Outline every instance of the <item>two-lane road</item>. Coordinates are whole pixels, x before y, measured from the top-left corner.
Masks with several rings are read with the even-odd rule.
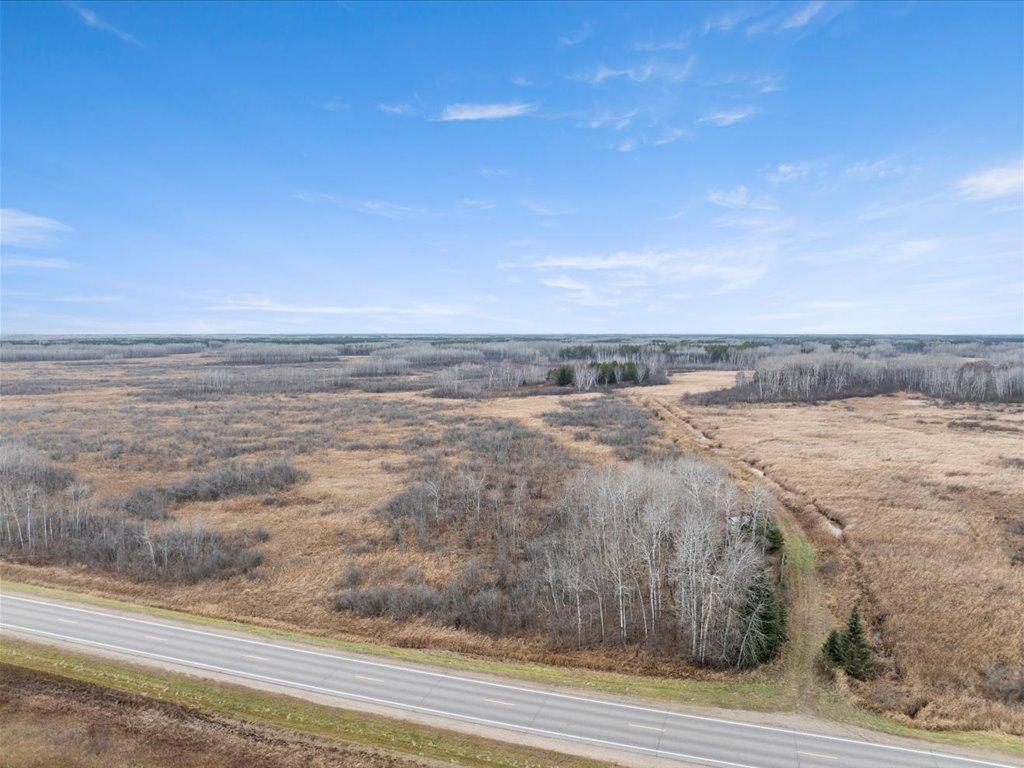
[[[644,762],[644,757],[727,768],[1021,768],[1024,761],[997,761],[933,751],[927,744],[901,746],[722,719],[503,682],[477,679],[402,664],[350,656],[327,650],[145,617],[20,595],[4,594],[0,596],[0,632],[63,642],[157,664],[185,667],[249,684],[289,688],[335,699],[338,706],[351,702],[442,719],[455,728],[468,724],[491,731],[519,732],[559,743],[564,751],[580,751],[578,744],[610,751],[635,764]]]

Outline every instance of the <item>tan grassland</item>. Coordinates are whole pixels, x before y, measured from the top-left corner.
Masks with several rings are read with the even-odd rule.
[[[414,570],[438,585],[464,564],[465,554],[418,548],[395,549],[374,508],[408,482],[408,465],[428,444],[442,448],[446,428],[474,417],[510,419],[549,436],[582,461],[618,461],[610,447],[547,424],[540,415],[558,408],[565,395],[450,400],[414,392],[257,394],[193,400],[160,396],[162,388],[195,375],[195,357],[185,357],[93,363],[24,363],[4,366],[4,383],[18,393],[3,396],[3,436],[41,445],[105,497],[115,499],[141,484],[167,485],[233,456],[245,461],[287,454],[310,478],[282,493],[185,504],[174,512],[178,521],[196,520],[227,532],[264,528],[264,563],[251,575],[184,585],[140,583],[82,568],[1,563],[0,576],[221,618],[409,648],[431,648],[497,659],[748,684],[782,680],[794,706],[801,696],[818,697],[825,677],[814,665],[823,635],[860,599],[885,666],[877,681],[852,687],[852,696],[918,727],[1024,732],[1024,711],[990,696],[991,676],[999,663],[1024,669],[1024,477],[1024,408],[1002,405],[952,406],[915,396],[882,396],[811,405],[698,406],[684,401],[684,395],[729,386],[736,375],[728,370],[675,374],[668,385],[623,390],[658,418],[663,442],[719,456],[748,481],[762,473],[787,505],[784,529],[805,546],[799,562],[791,563],[792,640],[782,659],[761,670],[738,672],[700,670],[631,650],[551,650],[543,637],[498,638],[414,620],[403,623],[331,610],[330,597],[346,570],[358,566],[366,584],[385,584]],[[61,383],[50,391],[32,390],[35,381]]]
[[[769,479],[810,536],[818,553],[834,625],[839,625],[857,599],[865,612],[884,667],[876,681],[855,688],[861,698],[920,727],[996,728],[1017,734],[1024,732],[1024,707],[998,700],[996,688],[1000,670],[1024,668],[1024,408],[1011,405],[953,405],[918,396],[897,395],[847,399],[815,405],[767,404],[705,407],[679,401],[682,381],[660,388],[633,391],[637,397],[676,416],[675,422],[692,440],[728,460],[743,463]]]

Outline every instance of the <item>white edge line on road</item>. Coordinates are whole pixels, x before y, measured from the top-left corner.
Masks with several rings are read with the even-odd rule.
[[[309,690],[345,698],[357,699],[398,709],[417,711],[433,715],[474,722],[502,728],[540,734],[575,741],[587,742],[632,751],[639,751],[661,756],[737,768],[758,768],[757,766],[626,744],[483,718],[373,697],[232,669],[124,647],[97,641],[86,640],[40,630],[8,624],[9,628],[30,634],[51,637],[86,645],[150,657],[183,666],[199,668],[250,679],[261,680],[286,687]]]
[[[124,616],[119,614],[76,607],[61,603],[27,598],[1,593],[0,598],[42,605],[54,608],[70,610],[108,618],[246,643],[292,652],[308,654],[342,661],[483,685],[541,695],[547,694],[553,697],[664,715],[686,719],[718,723],[747,728],[870,747],[925,755],[998,768],[1021,768],[1016,766],[952,754],[815,733],[713,717],[698,715],[570,694],[465,677],[406,666],[317,651],[296,646],[275,644],[234,635],[227,635],[194,628]]]

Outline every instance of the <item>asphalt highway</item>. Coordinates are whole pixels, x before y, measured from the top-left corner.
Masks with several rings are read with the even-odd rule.
[[[478,679],[389,661],[353,656],[322,649],[139,615],[133,616],[99,608],[7,593],[0,595],[0,633],[27,636],[130,657],[137,661],[188,668],[245,683],[289,688],[330,697],[340,706],[353,702],[438,718],[457,728],[462,722],[491,730],[529,734],[566,745],[567,752],[573,743],[631,755],[635,764],[637,755],[722,768],[1021,768],[1024,762],[944,753],[925,743],[897,745],[735,721],[525,685]]]

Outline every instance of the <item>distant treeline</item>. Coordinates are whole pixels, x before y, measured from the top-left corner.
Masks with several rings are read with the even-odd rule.
[[[896,392],[914,392],[954,402],[1024,402],[1024,362],[1009,360],[998,361],[968,360],[930,355],[912,355],[890,358],[862,358],[847,354],[816,353],[782,358],[768,358],[757,362],[752,372],[738,372],[735,387],[694,396],[698,401],[708,404],[738,402],[772,402],[789,401],[808,402],[857,396],[867,396]]]

